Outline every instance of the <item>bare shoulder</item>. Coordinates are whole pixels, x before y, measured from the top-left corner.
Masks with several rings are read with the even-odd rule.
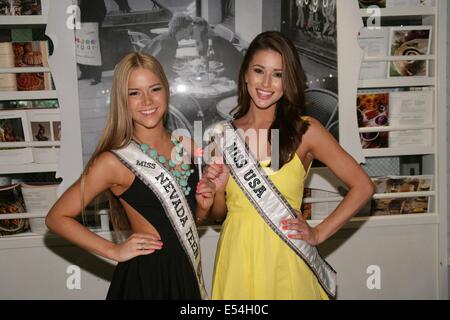
[[[112,152],[106,151],[101,153],[101,154],[97,156],[93,163],[93,166],[101,167],[106,170],[110,170],[119,169],[124,166],[123,165],[119,159]]]
[[[307,117],[309,118],[305,119],[308,123],[308,128],[306,132],[304,134],[301,140],[305,143],[311,142],[320,137],[325,138],[332,138],[332,137],[328,132],[324,126],[316,119],[312,117]]]
[[[126,168],[118,158],[112,152],[106,151],[96,157],[88,171],[87,174],[106,181],[113,185],[121,184],[127,184],[126,181],[128,181],[133,175],[130,170]]]
[[[316,159],[328,166],[330,163],[335,162],[337,158],[344,159],[352,158],[342,147],[334,137],[317,119],[310,118],[308,119],[309,125],[308,129],[303,136],[301,146],[303,153],[308,153],[312,155],[314,159]]]

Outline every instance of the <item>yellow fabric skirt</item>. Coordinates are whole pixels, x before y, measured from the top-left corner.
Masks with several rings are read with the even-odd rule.
[[[316,277],[303,260],[296,255],[276,234],[264,221],[245,196],[231,176],[226,187],[228,215],[223,225],[217,251],[213,279],[212,299],[241,300],[297,300],[328,299],[327,295],[319,283]],[[293,159],[277,172],[273,172],[261,162],[261,166],[269,173],[269,177],[294,208],[299,209],[303,191],[303,184],[306,173],[299,158],[296,154]]]

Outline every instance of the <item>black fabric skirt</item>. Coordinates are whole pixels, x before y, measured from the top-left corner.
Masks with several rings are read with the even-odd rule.
[[[167,247],[148,255],[138,256],[128,261],[120,263],[116,266],[111,284],[106,299],[109,300],[178,300],[200,300],[201,296],[194,272],[186,255],[182,248],[167,248]]]

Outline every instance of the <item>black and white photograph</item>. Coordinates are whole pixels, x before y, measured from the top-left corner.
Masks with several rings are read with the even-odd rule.
[[[89,63],[85,57],[77,57],[79,86],[81,128],[84,162],[94,150],[107,115],[114,65],[128,52],[146,52],[156,57],[161,63],[168,78],[171,90],[170,97],[169,114],[166,121],[166,127],[171,131],[175,129],[187,129],[193,137],[195,120],[201,123],[203,131],[216,122],[231,118],[230,112],[237,104],[237,79],[245,48],[234,29],[235,0],[215,1],[219,4],[212,8],[221,18],[219,22],[211,23],[200,16],[202,1],[182,0],[153,1],[143,0],[127,0],[123,1],[106,0],[80,1],[81,23],[98,23],[100,57],[91,60],[93,65],[79,63]],[[195,141],[201,144],[201,136]]]
[[[339,139],[338,104],[337,50],[336,0],[319,0],[315,1],[303,0],[290,0],[282,2],[282,17],[283,23],[281,31],[291,39],[298,49],[305,75],[306,86],[305,97],[306,101],[305,110],[306,114],[318,119],[332,134],[335,138]]]
[[[208,9],[215,10],[219,21],[211,23],[200,17],[202,1],[182,0],[158,1],[130,0],[126,1],[99,0],[95,1],[80,1],[81,22],[96,22],[98,26],[100,56],[90,65],[80,63],[88,63],[84,57],[78,57],[80,112],[84,163],[94,149],[107,115],[114,66],[126,53],[134,51],[148,53],[156,57],[163,65],[171,90],[168,116],[166,126],[169,130],[186,129],[193,135],[195,122],[201,123],[203,131],[218,121],[232,119],[231,111],[237,106],[237,79],[241,62],[246,49],[246,42],[239,38],[240,30],[236,30],[235,19],[236,11],[235,0],[214,1],[221,4]],[[304,1],[289,0],[281,3],[282,18],[288,22],[280,30],[296,44],[304,68],[307,87],[305,94],[306,102],[306,114],[317,118],[337,139],[339,134],[337,85],[336,0]],[[201,137],[195,137],[197,143],[201,143]]]

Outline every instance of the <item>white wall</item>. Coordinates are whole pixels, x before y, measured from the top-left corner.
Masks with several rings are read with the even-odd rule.
[[[38,299],[99,300],[105,299],[115,267],[115,263],[100,258],[71,244],[55,235],[49,233],[40,237],[12,237],[3,239],[0,243],[0,300],[11,299],[19,300],[28,299]],[[206,287],[210,296],[212,279],[216,248],[220,230],[209,227],[199,229],[203,273]],[[99,234],[107,239],[112,240],[111,234],[107,232]]]

